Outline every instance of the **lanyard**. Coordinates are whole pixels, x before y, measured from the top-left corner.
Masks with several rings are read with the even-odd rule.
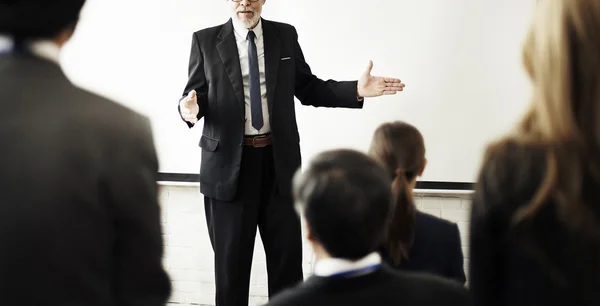
[[[381,266],[380,262],[377,264],[371,265],[363,268],[346,271],[330,275],[329,277],[334,278],[342,278],[349,277],[353,275],[366,273],[371,272],[375,270]]]

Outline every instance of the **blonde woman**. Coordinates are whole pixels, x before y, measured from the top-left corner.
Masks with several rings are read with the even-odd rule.
[[[476,305],[509,305],[513,306],[554,305],[600,305],[600,28],[600,0],[544,0],[538,2],[534,19],[524,49],[524,63],[533,85],[533,101],[530,109],[514,134],[491,146],[486,155],[473,201],[471,225],[469,283]]]

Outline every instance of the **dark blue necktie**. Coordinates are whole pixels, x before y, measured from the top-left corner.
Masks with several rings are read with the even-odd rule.
[[[253,31],[249,31],[247,36],[248,44],[249,70],[250,92],[250,97],[251,115],[252,125],[255,129],[259,130],[263,127],[262,106],[260,87],[260,80],[258,60],[257,49],[254,41],[255,39],[255,34]]]

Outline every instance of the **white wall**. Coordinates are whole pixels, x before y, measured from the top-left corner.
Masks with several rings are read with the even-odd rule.
[[[273,0],[266,2],[263,12],[265,18],[290,23],[296,27],[304,54],[314,73],[324,79],[350,80],[359,78],[370,59],[374,61],[373,74],[401,78],[406,84],[406,90],[399,95],[367,100],[364,110],[319,109],[297,106],[297,115],[302,143],[302,155],[307,160],[317,153],[330,148],[347,147],[363,150],[367,147],[374,129],[384,121],[403,120],[416,125],[425,136],[429,163],[423,180],[467,182],[474,181],[486,143],[507,130],[522,111],[528,99],[528,85],[521,64],[521,45],[534,1],[526,0],[347,0],[342,2],[318,0]],[[200,150],[197,145],[202,129],[202,123],[190,131],[177,115],[176,104],[185,87],[192,32],[206,27],[224,23],[229,16],[227,0],[88,0],[76,35],[66,48],[62,61],[68,77],[79,85],[115,99],[149,116],[152,120],[160,162],[160,172],[198,173]]]
[[[163,221],[166,249],[164,263],[171,277],[173,285],[173,292],[169,303],[185,305],[214,305],[215,286],[214,281],[213,253],[208,236],[205,220],[203,200],[198,187],[161,186],[161,193],[160,197],[163,213]],[[460,229],[466,268],[468,267],[468,225],[470,202],[468,196],[461,196],[449,194],[445,197],[422,195],[417,196],[417,205],[420,210],[458,223]],[[251,277],[250,296],[250,306],[259,305],[267,301],[267,281],[264,250],[257,234],[254,259]],[[305,240],[304,255],[304,271],[306,277],[311,274],[313,262],[313,256],[309,245]]]

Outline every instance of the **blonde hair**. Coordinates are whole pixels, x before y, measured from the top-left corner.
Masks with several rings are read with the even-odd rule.
[[[529,145],[542,145],[546,152],[546,174],[536,193],[528,205],[520,209],[513,217],[513,221],[517,223],[536,214],[543,205],[551,199],[557,203],[560,211],[559,217],[573,229],[596,228],[597,221],[585,204],[582,196],[583,176],[593,177],[596,181],[600,180],[600,1],[580,0],[539,0],[535,14],[523,48],[523,60],[524,66],[531,79],[533,87],[531,107],[513,135],[506,139]]]

